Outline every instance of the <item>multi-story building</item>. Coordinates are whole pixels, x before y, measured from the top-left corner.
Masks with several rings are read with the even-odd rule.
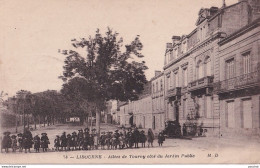
[[[220,135],[220,127],[222,127],[222,117],[223,110],[219,107],[223,107],[220,102],[219,98],[219,94],[213,94],[213,83],[224,79],[222,74],[226,74],[223,65],[229,68],[233,66],[232,63],[227,62],[225,63],[225,57],[218,53],[224,53],[233,50],[229,48],[238,48],[242,45],[248,45],[246,42],[237,44],[232,44],[231,40],[226,40],[241,28],[246,26],[259,17],[259,12],[260,0],[241,0],[237,3],[229,6],[224,5],[220,8],[214,7],[207,9],[202,8],[199,12],[199,16],[196,25],[197,27],[191,33],[186,36],[172,36],[172,43],[167,43],[166,49],[164,70],[165,84],[166,108],[166,119],[178,121],[181,125],[195,125],[200,126],[205,129],[211,134]],[[241,41],[250,37],[250,33],[247,33],[248,37],[240,37]],[[249,106],[250,102],[244,102],[245,106]],[[234,107],[228,104],[228,108]],[[232,61],[232,54],[229,61]],[[256,48],[258,46],[251,44]],[[242,57],[246,60],[249,58]],[[259,54],[255,57],[259,58]],[[218,58],[222,56],[222,60]],[[249,55],[246,51],[245,54]],[[238,71],[238,66],[236,70]]]
[[[238,135],[260,135],[260,69],[260,18],[259,18],[230,35],[219,42],[219,50],[216,61],[216,67],[215,77],[216,81],[214,90],[219,97],[220,102],[219,106],[221,126],[220,135],[223,136],[229,135],[233,136]]]
[[[155,71],[155,75],[151,80],[152,88],[151,92],[152,104],[152,120],[149,122],[152,123],[152,128],[155,130],[159,131],[164,129],[165,123],[165,105],[164,86],[164,76],[162,72],[160,71]]]

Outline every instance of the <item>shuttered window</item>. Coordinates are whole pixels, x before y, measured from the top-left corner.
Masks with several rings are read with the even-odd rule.
[[[251,72],[251,59],[250,52],[246,52],[248,53],[243,54],[242,60],[243,64],[243,74],[247,74]]]
[[[227,60],[226,63],[226,79],[229,79],[234,77],[235,75],[235,63],[234,58]]]

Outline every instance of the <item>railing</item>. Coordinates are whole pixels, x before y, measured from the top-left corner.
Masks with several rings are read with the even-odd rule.
[[[208,76],[204,77],[200,79],[193,81],[189,83],[189,87],[188,89],[189,91],[193,91],[199,89],[207,87],[212,86],[214,77],[212,76]]]
[[[182,95],[181,94],[181,87],[177,87],[173,88],[167,91],[167,97],[178,96]]]
[[[219,93],[228,91],[232,90],[236,90],[249,87],[251,86],[260,85],[260,74],[259,76],[260,71],[257,71],[250,73],[239,76],[233,78],[218,82],[215,84],[214,85],[214,90]]]

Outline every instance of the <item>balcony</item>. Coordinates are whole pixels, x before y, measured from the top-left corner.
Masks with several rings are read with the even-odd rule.
[[[256,71],[251,73],[250,73],[239,76],[233,78],[218,82],[214,84],[214,91],[218,94],[224,93],[232,91],[239,90],[243,89],[257,86],[260,87],[260,71]]]
[[[189,85],[188,91],[190,91],[190,92],[205,88],[213,87],[213,81],[214,77],[212,76],[207,76],[205,77],[204,77],[200,79],[190,82]]]
[[[167,91],[167,93],[166,97],[169,98],[170,97],[181,96],[181,87],[174,87],[176,88],[171,88],[171,89]]]

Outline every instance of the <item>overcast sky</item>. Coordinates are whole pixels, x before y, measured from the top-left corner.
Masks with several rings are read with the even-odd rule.
[[[154,70],[162,70],[166,43],[171,41],[172,35],[178,35],[189,34],[195,27],[195,23],[198,17],[198,12],[202,7],[207,8],[213,6],[222,7],[222,0],[96,0],[94,1],[86,0],[6,0],[0,0],[0,51],[0,90],[7,92],[11,96],[17,91],[23,89],[33,92],[43,91],[49,89],[61,90],[62,81],[58,78],[62,73],[62,69],[64,57],[58,53],[58,49],[67,49],[71,48],[70,40],[74,38],[86,37],[95,33],[96,28],[100,28],[102,34],[108,26],[117,31],[124,40],[125,44],[133,40],[136,35],[140,35],[141,40],[144,46],[143,51],[146,63],[149,68],[146,72],[147,80],[154,76]],[[226,4],[229,5],[237,2],[239,0],[227,0]]]

